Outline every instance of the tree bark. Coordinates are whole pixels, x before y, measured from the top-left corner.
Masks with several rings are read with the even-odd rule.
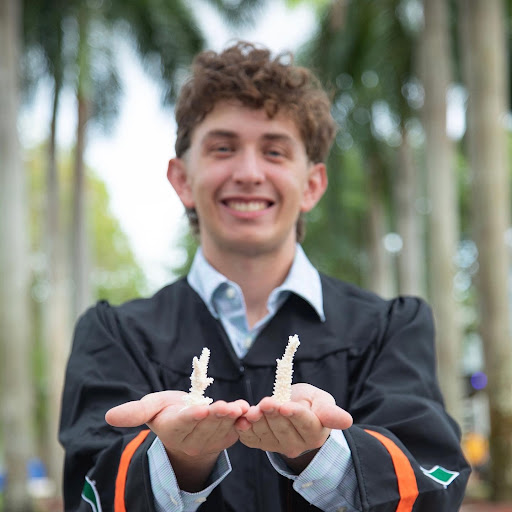
[[[58,72],[54,75],[54,94],[48,153],[46,223],[47,278],[49,285],[49,295],[44,305],[43,332],[45,352],[45,368],[47,387],[46,392],[47,400],[45,457],[51,478],[57,483],[57,492],[61,494],[61,488],[63,461],[63,450],[58,441],[58,431],[60,412],[60,403],[64,379],[65,364],[69,351],[71,336],[71,313],[69,305],[68,267],[64,243],[58,173],[56,135],[58,106],[62,82]]]
[[[31,362],[31,318],[29,302],[30,276],[26,176],[23,166],[17,128],[17,121],[19,101],[19,82],[18,73],[21,14],[19,0],[3,0],[0,4],[0,208],[0,345],[2,352],[0,359],[1,369],[1,414],[3,445],[8,476],[4,500],[4,509],[13,512],[23,512],[31,510],[31,504],[26,485],[26,465],[30,456],[34,455],[33,420],[33,402]]]
[[[428,194],[431,206],[429,218],[429,243],[428,258],[430,270],[430,287],[429,292],[437,326],[438,369],[441,387],[445,398],[447,410],[460,422],[462,418],[461,406],[463,394],[461,363],[462,330],[459,311],[454,295],[455,258],[459,233],[454,146],[446,132],[447,94],[451,79],[451,65],[447,3],[443,0],[425,0],[424,5],[425,26],[422,37],[420,53],[421,65],[421,75],[425,92],[423,115],[426,138],[426,169]]]
[[[87,35],[87,26],[88,22],[86,6],[81,6],[79,13],[79,39],[78,62],[79,71],[77,87],[77,122],[74,175],[73,216],[72,234],[73,238],[72,270],[74,285],[74,318],[78,317],[91,304],[91,294],[89,270],[89,249],[86,216],[86,205],[87,199],[86,194],[84,154],[86,145],[86,127],[90,112],[90,59]]]
[[[381,296],[389,298],[395,295],[396,288],[395,269],[392,255],[385,249],[383,241],[388,229],[386,206],[384,201],[380,165],[378,161],[375,157],[368,157],[367,162],[369,171],[368,184],[369,205],[368,218],[368,246],[370,258],[367,287]]]
[[[478,0],[465,0],[458,3],[461,32],[461,50],[463,57],[465,79],[468,91],[468,154],[471,168],[473,204],[472,227],[479,254],[479,269],[477,280],[478,299],[480,314],[480,330],[483,342],[487,377],[490,414],[491,485],[493,498],[497,500],[512,500],[512,343],[510,329],[510,304],[508,295],[509,263],[504,234],[510,225],[510,205],[505,118],[508,111],[508,99],[505,14],[503,2],[498,1]]]
[[[398,289],[400,294],[409,295],[425,296],[423,282],[424,276],[423,253],[423,231],[416,205],[419,188],[418,171],[415,165],[406,130],[402,128],[402,143],[399,149],[399,159],[397,167],[397,176],[393,183],[395,199],[397,209],[396,222],[397,230],[403,240],[403,247],[398,259]]]

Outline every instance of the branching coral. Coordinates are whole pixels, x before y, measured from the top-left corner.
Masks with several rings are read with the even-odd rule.
[[[203,396],[206,389],[214,380],[213,378],[207,376],[207,372],[210,355],[210,350],[205,347],[202,351],[201,355],[199,359],[195,356],[192,363],[193,369],[190,379],[192,384],[188,394],[182,397],[186,404],[186,406],[197,405],[208,405],[213,402],[212,398]]]
[[[273,397],[277,400],[280,405],[291,400],[291,390],[293,370],[293,361],[294,355],[300,343],[297,333],[294,335],[289,337],[288,343],[283,356],[281,359],[277,359],[277,366],[274,386]]]

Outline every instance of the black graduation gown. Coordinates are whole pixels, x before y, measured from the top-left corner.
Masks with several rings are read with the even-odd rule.
[[[212,317],[203,302],[184,278],[164,288],[151,298],[132,301],[115,308],[102,301],[83,315],[76,328],[63,397],[60,439],[66,451],[64,485],[65,511],[91,511],[91,506],[80,497],[86,475],[95,482],[103,510],[116,511],[154,511],[146,454],[155,436],[144,427],[133,429],[112,428],[104,421],[104,413],[113,406],[164,389],[189,391],[191,362],[206,345],[211,351],[208,375],[216,379],[206,393],[212,398],[230,401],[242,398],[253,404],[272,393],[276,361],[283,354],[289,335],[298,334],[301,342],[294,361],[294,382],[306,382],[332,393],[337,404],[351,413],[355,424],[345,432],[357,474],[362,507],[365,512],[454,512],[459,509],[470,470],[460,450],[460,429],[446,413],[436,379],[433,321],[429,307],[419,298],[399,298],[388,301],[346,283],[321,275],[326,321],[322,323],[312,307],[293,293],[258,337],[244,359],[238,360],[220,323]],[[200,507],[200,511],[227,511],[268,512],[317,510],[294,491],[289,480],[279,475],[271,466],[265,453],[237,443],[228,450],[233,470]],[[438,466],[461,473],[448,487],[426,476],[423,470]]]

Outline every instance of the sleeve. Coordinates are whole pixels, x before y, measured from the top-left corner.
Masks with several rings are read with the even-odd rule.
[[[62,401],[60,440],[65,450],[64,479],[64,511],[114,510],[118,512],[126,512],[125,503],[129,503],[132,510],[155,511],[149,472],[147,452],[156,436],[148,430],[141,428],[121,429],[112,427],[105,422],[104,415],[108,409],[123,402],[139,399],[147,393],[160,390],[161,385],[155,369],[150,365],[142,344],[135,333],[125,332],[121,336],[115,311],[107,303],[100,303],[82,316],[76,326],[72,350],[69,358]]]
[[[202,503],[206,501],[214,489],[227,475],[231,471],[231,467],[226,449],[220,456],[214,468],[207,484],[206,488],[199,492],[193,493],[182,491],[180,490],[173,470],[161,441],[157,438],[153,443],[148,453],[151,483],[153,493],[157,512],[195,512]]]
[[[348,409],[354,419],[354,425],[344,432],[350,448],[359,486],[362,510],[366,512],[386,512],[390,511],[409,512],[451,512],[459,510],[470,471],[460,449],[460,430],[451,417],[446,413],[437,381],[433,321],[430,309],[422,300],[413,298],[399,298],[389,303],[389,309],[384,316],[377,340],[369,345],[359,354],[352,354],[351,373],[351,396]]]
[[[270,461],[274,468],[283,476],[293,481],[293,489],[302,496],[305,500],[321,510],[343,510],[347,512],[360,512],[360,502],[356,476],[349,447],[342,431],[333,430],[325,443],[307,467],[298,475],[292,472],[282,457],[278,454],[267,452]]]

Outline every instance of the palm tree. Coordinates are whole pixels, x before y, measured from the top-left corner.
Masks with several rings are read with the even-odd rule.
[[[15,0],[5,0],[0,3],[0,87],[2,91],[0,98],[0,203],[2,207],[0,218],[0,279],[2,284],[0,294],[0,322],[2,326],[0,343],[2,368],[0,372],[2,377],[1,416],[3,443],[8,474],[7,486],[4,504],[7,510],[22,512],[32,510],[26,490],[26,464],[34,449],[32,407],[32,392],[30,362],[30,325],[29,296],[30,270],[28,258],[28,239],[26,181],[16,127],[19,99],[18,67],[21,39],[20,31],[21,19],[20,4]]]
[[[473,235],[478,247],[479,257],[479,270],[477,278],[478,299],[480,312],[480,333],[483,341],[491,424],[490,438],[492,495],[497,500],[512,500],[512,398],[510,390],[512,379],[512,343],[510,331],[510,305],[508,293],[509,265],[507,250],[505,243],[505,233],[510,224],[510,200],[507,155],[507,143],[504,119],[509,107],[508,98],[504,3],[499,1],[469,0],[458,2],[461,34],[461,50],[465,81],[468,92],[468,131],[467,148],[472,176],[473,213],[472,218]]]
[[[359,212],[350,211],[351,205],[338,205],[337,231],[323,236],[334,241],[341,237],[346,238],[354,231],[357,237],[348,243],[358,246],[361,231],[371,234],[363,244],[370,256],[361,268],[361,283],[388,296],[397,288],[402,292],[423,294],[422,249],[422,231],[417,211],[414,206],[419,190],[417,172],[408,142],[405,122],[416,115],[401,91],[412,78],[412,59],[413,35],[402,18],[397,14],[400,2],[394,0],[354,2],[336,0],[329,3],[317,35],[306,47],[302,59],[319,73],[323,81],[334,90],[334,114],[340,126],[340,132],[334,152],[342,155],[338,161],[343,175],[350,171],[348,167],[355,157],[349,155],[357,153],[357,161],[364,171],[365,188],[368,192],[364,205],[367,213],[366,221],[359,219]],[[390,277],[395,275],[394,260],[382,250],[382,237],[394,227],[399,231],[404,244],[398,262],[396,285],[390,286]],[[337,183],[347,185],[343,176],[333,181],[334,173],[341,172],[330,167],[330,188],[326,194],[340,197],[340,191],[335,190]],[[356,230],[346,229],[355,212],[356,222],[364,222]],[[328,251],[338,258],[344,258],[334,246]],[[361,251],[352,249],[360,261]],[[320,212],[327,205],[326,201],[320,205]],[[310,251],[316,252],[314,246],[309,246]],[[332,209],[327,218],[335,214]],[[340,215],[340,207],[345,211]]]
[[[51,80],[53,84],[51,114],[46,167],[46,191],[44,243],[46,279],[49,293],[43,305],[44,309],[42,317],[42,338],[44,345],[46,384],[45,396],[46,400],[44,433],[44,457],[49,467],[49,471],[55,481],[59,481],[62,464],[62,451],[58,443],[56,434],[58,427],[64,364],[68,353],[71,334],[71,319],[68,252],[66,251],[59,177],[58,171],[56,134],[59,104],[64,81],[65,61],[63,51],[63,30],[62,23],[69,11],[70,3],[65,3],[60,0],[48,0],[44,2],[26,2],[24,13],[24,34],[25,54],[37,51],[42,55],[42,70]],[[24,70],[26,79],[30,72],[30,67]]]
[[[54,85],[48,161],[47,241],[48,277],[51,291],[45,314],[45,334],[47,359],[48,389],[48,439],[46,443],[51,476],[57,481],[61,480],[62,452],[57,442],[58,414],[64,367],[69,349],[70,329],[68,319],[77,317],[92,301],[89,274],[89,247],[86,222],[87,196],[84,156],[87,145],[87,132],[92,123],[107,129],[116,116],[120,89],[120,81],[115,63],[116,38],[128,36],[135,44],[137,53],[145,63],[147,68],[165,87],[165,101],[172,102],[179,87],[181,74],[192,58],[204,45],[204,39],[197,26],[194,14],[186,2],[164,2],[149,0],[134,2],[114,1],[101,4],[56,0],[36,0],[28,3],[24,19],[27,51],[36,49],[44,58],[43,72],[50,76]],[[74,281],[73,300],[69,301],[69,280],[65,271],[67,265],[63,243],[63,220],[58,208],[59,191],[55,139],[59,101],[65,78],[76,91],[77,117],[72,230],[71,271]],[[233,22],[243,22],[260,1],[244,0],[238,9],[228,2],[210,0],[218,9]],[[66,26],[77,26],[74,49],[64,48],[62,43]],[[71,302],[73,313],[68,311]]]
[[[430,267],[430,285],[429,290],[436,320],[438,360],[440,380],[448,411],[458,420],[462,419],[461,403],[462,391],[462,381],[460,367],[462,340],[462,330],[459,320],[460,316],[453,292],[453,285],[455,274],[455,258],[459,233],[456,173],[454,172],[455,148],[446,131],[447,93],[452,80],[451,73],[452,61],[450,49],[450,37],[448,4],[443,0],[429,0],[424,2],[424,28],[421,38],[419,57],[420,74],[424,89],[423,124],[426,136],[425,149],[425,164],[431,210],[429,216],[429,240],[428,259]]]

